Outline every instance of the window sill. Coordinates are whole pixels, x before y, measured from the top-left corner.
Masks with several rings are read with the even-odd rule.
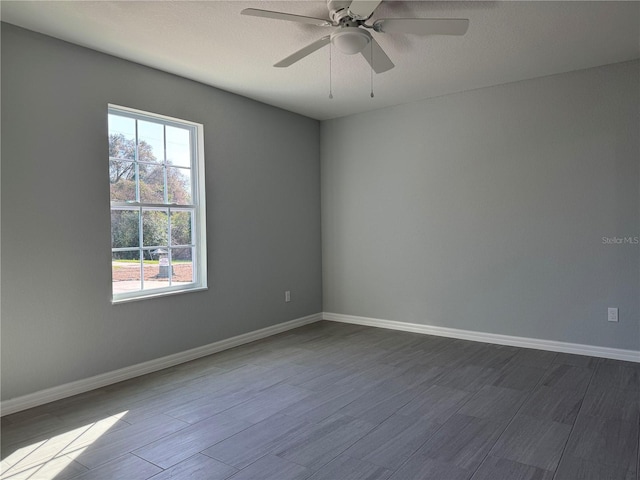
[[[192,288],[175,290],[171,291],[157,292],[151,292],[147,294],[143,294],[132,297],[119,298],[115,299],[112,298],[111,303],[115,305],[115,304],[119,304],[150,299],[163,297],[187,293],[204,291],[208,290],[208,286],[202,287],[196,287]]]

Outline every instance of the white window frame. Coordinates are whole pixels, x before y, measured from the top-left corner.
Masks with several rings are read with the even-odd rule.
[[[192,228],[193,253],[192,259],[193,271],[193,282],[187,284],[175,285],[148,290],[144,290],[144,257],[141,252],[147,248],[142,245],[142,216],[139,217],[140,226],[139,241],[138,247],[124,248],[117,248],[111,247],[111,256],[113,260],[113,252],[138,250],[140,254],[140,267],[141,289],[136,291],[119,293],[113,293],[113,279],[111,283],[112,293],[112,304],[121,303],[176,294],[207,290],[206,216],[205,185],[204,128],[202,124],[159,114],[148,112],[113,104],[108,104],[108,114],[112,114],[145,121],[149,121],[190,130],[191,134],[191,166],[192,204],[188,205],[180,205],[173,203],[149,203],[126,201],[110,201],[110,211],[121,209],[126,210],[149,208],[159,208],[166,209],[170,218],[172,209],[176,210],[193,209]],[[171,242],[171,234],[169,230],[167,241]],[[171,274],[168,281],[171,283]]]

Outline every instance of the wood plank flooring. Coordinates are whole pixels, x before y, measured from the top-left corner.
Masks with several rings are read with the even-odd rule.
[[[2,479],[68,479],[317,480],[376,479],[407,480],[639,480],[640,364],[494,345],[330,322],[320,322],[185,364],[2,418]]]

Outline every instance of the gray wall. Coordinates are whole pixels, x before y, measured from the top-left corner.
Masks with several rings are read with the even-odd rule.
[[[7,25],[2,23],[2,308],[2,399],[7,399],[174,353],[321,311],[322,303],[321,280],[319,122],[190,81]],[[109,185],[108,181],[107,102],[204,123],[205,135],[208,243],[208,291],[111,306]],[[284,304],[284,290],[292,290],[292,303]]]
[[[640,236],[639,151],[640,68],[637,61],[472,91],[321,123],[322,210],[324,311],[503,334],[629,349],[640,349],[640,265],[638,245],[603,245],[602,237]],[[607,323],[607,310],[611,306],[619,307],[620,323]]]

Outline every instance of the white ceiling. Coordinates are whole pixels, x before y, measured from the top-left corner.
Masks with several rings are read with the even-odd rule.
[[[1,1],[1,17],[3,21],[198,81],[317,119],[327,119],[456,92],[639,58],[640,54],[640,2],[517,1],[507,2],[459,2],[385,1],[376,11],[373,18],[434,17],[470,19],[470,27],[465,37],[373,34],[396,65],[394,69],[374,77],[375,98],[370,98],[370,69],[361,55],[346,56],[333,49],[333,100],[329,99],[329,48],[321,49],[289,68],[279,69],[271,65],[329,32],[329,28],[239,15],[241,10],[251,7],[319,17],[328,16],[325,1],[154,1]]]

